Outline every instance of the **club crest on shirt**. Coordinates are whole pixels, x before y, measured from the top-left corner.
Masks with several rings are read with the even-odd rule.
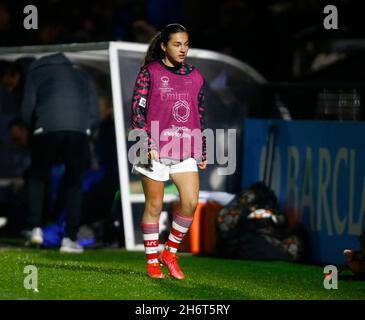
[[[175,120],[180,123],[183,123],[188,121],[190,114],[190,108],[189,103],[185,100],[178,100],[174,105],[172,109],[172,113]]]

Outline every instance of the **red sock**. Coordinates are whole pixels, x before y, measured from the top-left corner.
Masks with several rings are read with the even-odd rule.
[[[176,253],[185,235],[188,231],[191,224],[193,220],[193,217],[183,216],[181,214],[175,213],[174,217],[171,230],[168,239],[165,244],[165,249],[173,253]]]
[[[158,263],[158,255],[157,255],[159,243],[159,224],[157,223],[141,223],[141,228],[143,235],[144,245],[147,259],[147,263]]]

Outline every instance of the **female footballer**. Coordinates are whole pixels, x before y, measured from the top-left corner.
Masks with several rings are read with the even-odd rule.
[[[204,79],[197,68],[185,62],[189,47],[189,35],[187,29],[179,24],[168,24],[152,40],[146,54],[144,64],[141,68],[135,83],[131,119],[133,129],[142,130],[146,135],[148,164],[135,163],[131,172],[141,175],[142,184],[145,196],[145,207],[141,224],[147,261],[147,275],[152,278],[166,278],[160,268],[160,264],[166,266],[171,276],[177,279],[186,278],[178,265],[176,253],[193,220],[194,213],[198,203],[199,191],[199,177],[198,168],[205,169],[207,164],[206,155],[205,138],[201,136],[204,125]],[[159,235],[159,219],[163,204],[164,184],[170,177],[178,189],[180,200],[179,211],[174,214],[170,233],[163,250],[158,257]],[[157,132],[157,136],[152,133]]]

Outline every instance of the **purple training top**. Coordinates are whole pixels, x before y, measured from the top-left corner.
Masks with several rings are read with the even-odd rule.
[[[204,99],[202,90],[204,83],[204,79],[198,69],[184,63],[179,69],[167,67],[160,61],[154,61],[142,68],[136,82],[134,99],[132,106],[132,128],[140,128],[147,131],[152,149],[158,150],[161,162],[169,162],[166,160],[172,160],[178,162],[190,157],[200,160],[205,160],[205,141],[202,141],[203,117],[204,107],[203,103]]]

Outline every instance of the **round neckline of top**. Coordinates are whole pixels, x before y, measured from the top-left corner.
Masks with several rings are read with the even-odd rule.
[[[160,64],[161,64],[167,69],[173,71],[177,71],[185,64],[182,64],[178,66],[174,67],[176,66],[172,67],[167,65],[161,60],[159,60]]]

